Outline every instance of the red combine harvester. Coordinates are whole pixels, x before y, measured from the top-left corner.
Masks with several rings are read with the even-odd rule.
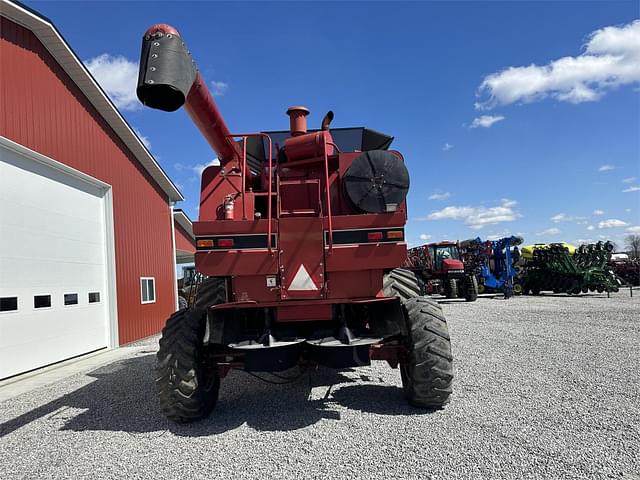
[[[444,241],[415,247],[409,250],[405,266],[411,271],[423,282],[424,290],[427,294],[439,294],[444,295],[448,298],[463,298],[467,301],[476,301],[478,294],[478,282],[475,272],[468,270],[462,260],[457,242]]]
[[[159,23],[144,34],[137,92],[140,101],[148,107],[171,112],[183,106],[217,154],[221,165],[208,167],[202,174],[199,220],[193,224],[197,247],[195,262],[197,271],[207,277],[198,288],[195,306],[175,312],[168,320],[159,343],[157,384],[162,410],[169,419],[183,423],[205,417],[215,408],[221,379],[233,368],[254,372],[277,372],[299,365],[319,364],[340,369],[370,364],[371,360],[386,360],[393,368],[400,366],[404,393],[413,405],[435,409],[445,404],[451,393],[452,357],[447,324],[440,307],[429,298],[421,297],[416,275],[398,268],[407,258],[404,231],[409,176],[400,152],[387,150],[393,138],[366,128],[329,129],[334,113],[327,113],[319,130],[307,131],[307,108],[289,107],[290,131],[231,134],[176,28]]]

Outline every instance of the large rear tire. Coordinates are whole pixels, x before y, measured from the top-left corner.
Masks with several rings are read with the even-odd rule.
[[[179,295],[178,298],[178,310],[188,309],[188,303],[185,297],[181,295]]]
[[[466,278],[465,285],[465,292],[464,297],[467,302],[472,302],[477,300],[478,294],[478,284],[477,279],[475,275],[471,275]]]
[[[445,293],[447,298],[454,298],[452,299],[458,298],[458,284],[456,279],[451,279],[447,281],[445,289]]]
[[[407,341],[408,357],[401,365],[401,373],[404,392],[410,404],[418,407],[435,409],[440,408],[447,403],[452,392],[453,368],[453,359],[447,323],[440,306],[432,299],[425,297],[415,297],[404,302],[408,333]]]
[[[396,268],[385,275],[383,281],[383,292],[387,297],[398,296],[403,302],[411,298],[419,296],[423,293],[423,288],[420,281],[415,273],[410,270],[402,268]]]
[[[226,280],[227,279],[218,277],[208,277],[202,281],[198,288],[196,296],[195,306],[200,309],[206,310],[210,306],[228,302],[227,301]]]
[[[185,423],[204,418],[215,408],[219,391],[220,381],[215,364],[207,358],[208,349],[213,348],[202,344],[206,323],[206,311],[197,307],[184,310],[180,310],[171,316],[164,327],[157,356],[157,374],[156,383],[161,409],[167,418],[178,423]]]

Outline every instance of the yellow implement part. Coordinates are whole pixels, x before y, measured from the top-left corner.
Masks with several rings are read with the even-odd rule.
[[[576,250],[576,246],[566,243],[551,243],[547,244],[536,244],[524,246],[519,249],[523,258],[530,260],[533,258],[533,252],[538,249],[547,249],[553,245],[560,245],[568,250],[569,255],[573,255]]]

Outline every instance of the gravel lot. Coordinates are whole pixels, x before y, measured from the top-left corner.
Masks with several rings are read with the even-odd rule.
[[[640,480],[640,291],[631,299],[627,290],[608,298],[604,295],[519,297],[507,301],[484,297],[473,303],[443,302],[453,340],[456,374],[453,400],[443,411],[427,412],[408,407],[403,400],[399,372],[378,361],[371,367],[339,372],[322,369],[305,375],[291,385],[269,385],[238,371],[223,380],[219,405],[211,418],[193,425],[179,426],[168,423],[158,411],[152,373],[157,338],[147,341],[148,349],[134,356],[23,395],[0,404],[0,478],[392,478],[626,478]]]

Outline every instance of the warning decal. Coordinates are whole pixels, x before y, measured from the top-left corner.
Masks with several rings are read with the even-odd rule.
[[[305,267],[301,264],[288,289],[288,290],[293,291],[314,291],[318,290],[318,288],[309,274]]]

